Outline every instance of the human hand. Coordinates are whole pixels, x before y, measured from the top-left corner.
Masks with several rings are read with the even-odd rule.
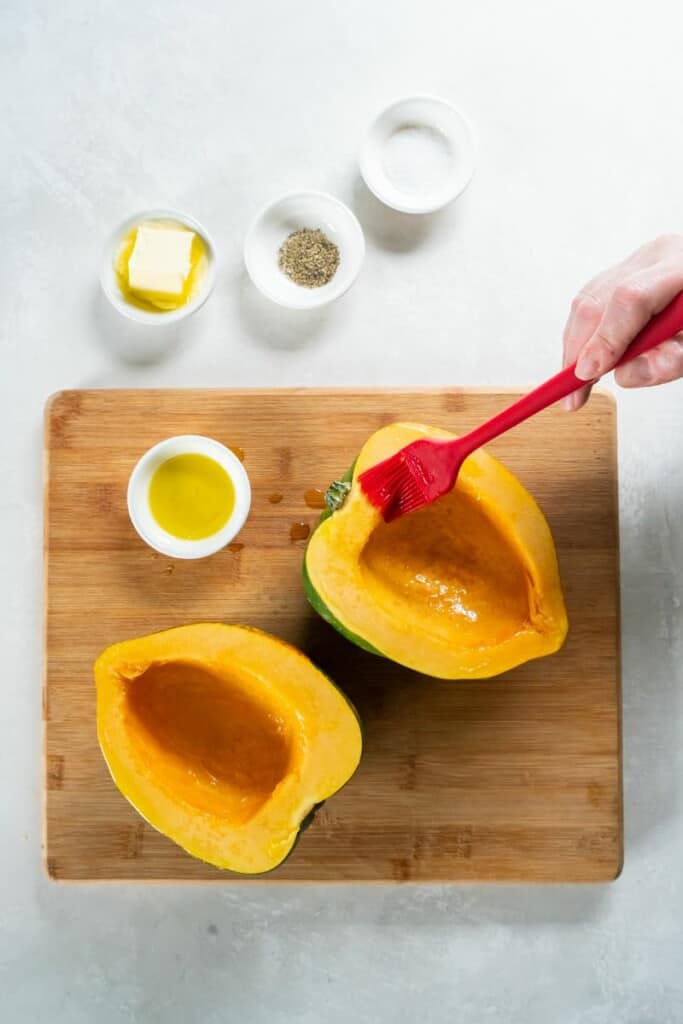
[[[586,380],[593,380],[612,369],[639,331],[683,289],[683,235],[666,235],[644,245],[621,263],[597,276],[581,289],[573,301],[563,338],[563,367],[577,361],[576,376]],[[620,386],[633,388],[661,384],[683,377],[683,332],[615,370],[615,379]],[[590,393],[590,385],[565,398],[565,409],[577,409],[585,403]]]

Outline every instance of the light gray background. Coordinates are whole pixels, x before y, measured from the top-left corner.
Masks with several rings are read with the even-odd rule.
[[[587,277],[658,232],[683,229],[682,8],[668,0],[453,2],[434,0],[216,0],[209,2],[2,0],[0,34],[1,287],[0,454],[2,683],[0,690],[0,1018],[8,1024],[283,1022],[471,1022],[679,1024],[683,1017],[682,773],[681,476],[682,386],[619,395],[627,866],[611,887],[433,887],[59,886],[46,882],[41,869],[41,412],[46,395],[62,387],[185,385],[422,384],[517,385],[534,383],[557,369],[563,323],[571,296]],[[301,186],[330,190],[353,205],[367,233],[367,265],[352,292],[322,314],[289,314],[260,300],[244,275],[240,249],[249,219],[264,202]],[[118,221],[138,208],[164,204],[187,210],[210,226],[221,255],[216,294],[185,330],[149,339],[110,313],[98,292],[97,271],[103,239]],[[386,212],[359,184],[355,159],[360,136],[376,109],[398,95],[419,91],[444,94],[470,115],[479,139],[478,171],[468,192],[444,214],[416,221]]]

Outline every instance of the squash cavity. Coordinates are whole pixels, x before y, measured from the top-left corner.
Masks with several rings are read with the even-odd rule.
[[[103,651],[95,665],[98,737],[104,758],[120,791],[149,823],[193,855],[218,867],[250,875],[272,870],[288,855],[312,809],[332,795],[351,778],[359,762],[362,744],[359,722],[351,703],[301,652],[274,637],[251,628],[208,623],[185,626],[116,644]]]
[[[553,539],[547,523],[533,497],[507,469],[481,449],[463,463],[455,490],[431,505],[388,524],[365,497],[357,478],[364,471],[420,437],[447,439],[453,436],[436,428],[400,423],[383,428],[368,439],[355,462],[349,492],[321,520],[310,540],[305,555],[304,585],[309,600],[318,613],[354,643],[426,675],[449,679],[485,677],[502,673],[530,659],[553,653],[562,645],[568,628]]]
[[[126,683],[126,710],[129,730],[134,731],[160,784],[190,805],[236,824],[247,822],[273,794],[288,772],[293,761],[294,739],[285,718],[250,695],[248,681],[240,678],[233,670],[221,674],[185,660],[152,664]]]

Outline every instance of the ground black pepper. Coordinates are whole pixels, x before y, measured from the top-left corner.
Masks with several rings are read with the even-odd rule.
[[[337,271],[340,260],[339,249],[321,230],[305,228],[290,234],[280,248],[278,255],[278,267],[295,283],[303,287],[314,288],[321,287],[329,282]]]

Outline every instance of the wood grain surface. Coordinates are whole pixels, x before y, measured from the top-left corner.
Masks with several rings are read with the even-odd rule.
[[[288,859],[266,881],[603,881],[617,876],[622,859],[617,507],[614,404],[600,393],[577,415],[550,409],[489,446],[537,497],[555,536],[571,629],[563,651],[488,681],[442,682],[422,677],[350,646],[311,611],[299,582],[305,541],[289,539],[293,523],[315,524],[319,512],[307,507],[303,494],[343,474],[372,430],[396,420],[414,420],[464,433],[511,401],[511,393],[419,390],[300,390],[71,391],[57,394],[46,407],[45,532],[45,856],[48,875],[61,880],[239,880],[193,859],[145,823],[117,791],[105,767],[96,739],[93,660],[110,643],[192,621],[215,620],[255,625],[299,645],[349,694],[363,719],[365,746],[360,768],[349,784],[323,807]],[[141,453],[166,436],[184,433],[204,433],[242,451],[254,492],[251,515],[239,539],[245,546],[198,562],[173,561],[149,550],[133,531],[126,510],[127,478]]]

